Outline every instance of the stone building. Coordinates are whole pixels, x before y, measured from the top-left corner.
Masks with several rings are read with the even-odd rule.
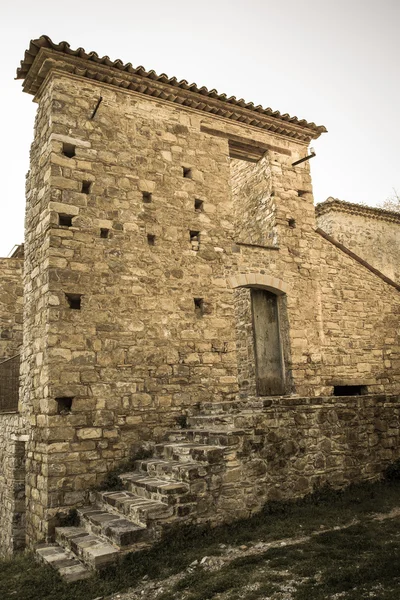
[[[400,213],[373,207],[345,202],[329,197],[325,202],[316,205],[316,217],[318,226],[365,260],[371,265],[396,282],[400,283]]]
[[[1,305],[0,323],[8,323],[2,356],[14,356],[22,322],[19,411],[1,413],[3,474],[0,484],[3,553],[13,551],[25,536],[28,546],[45,543],[37,552],[71,579],[87,576],[87,568],[111,563],[120,551],[136,550],[155,540],[175,522],[224,521],[253,514],[268,500],[301,496],[327,482],[340,487],[352,481],[375,479],[399,453],[399,285],[316,226],[309,163],[309,143],[327,130],[323,127],[172,78],[57,43],[44,36],[31,42],[16,75],[38,106],[27,187],[23,288],[23,315],[21,319],[20,258],[1,263],[2,289],[8,290]],[[117,492],[98,491],[107,472],[136,455],[137,461],[121,478],[125,488]],[[63,517],[77,507],[80,527],[62,527]],[[153,457],[138,459],[138,450],[145,448]]]

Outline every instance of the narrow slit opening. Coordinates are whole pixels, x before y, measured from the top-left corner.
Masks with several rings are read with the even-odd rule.
[[[194,298],[194,302],[195,314],[198,316],[202,316],[204,311],[204,299],[202,298]]]
[[[195,199],[194,204],[194,208],[196,212],[203,212],[204,208],[204,203],[203,201],[199,199]]]
[[[92,183],[91,181],[83,181],[82,184],[82,190],[81,188],[82,193],[87,194],[89,194],[91,189]]]
[[[197,251],[199,250],[200,244],[200,232],[195,230],[190,230],[190,241],[192,250]]]

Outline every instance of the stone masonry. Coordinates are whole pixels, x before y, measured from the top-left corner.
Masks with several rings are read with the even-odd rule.
[[[399,247],[400,227],[400,213],[351,203],[329,198],[324,202],[316,205],[316,217],[318,226],[371,264],[371,265],[396,282],[400,283],[400,251]]]
[[[29,546],[44,542],[38,553],[71,580],[89,575],[88,569],[110,564],[119,553],[141,549],[177,522],[225,521],[255,513],[266,500],[301,496],[327,481],[335,485],[376,478],[385,466],[400,456],[398,433],[400,377],[399,285],[354,256],[317,228],[308,161],[308,146],[325,128],[176,80],[60,44],[44,36],[32,42],[17,74],[38,105],[27,187],[23,331],[19,412],[26,446],[26,538]],[[111,494],[97,491],[106,474],[145,446],[154,458],[136,461],[134,470],[123,475],[124,490]],[[268,379],[268,366],[272,368],[280,389],[266,396],[259,391]],[[81,524],[76,528],[60,527],[62,517],[78,507]],[[256,313],[255,290],[263,290],[264,313]]]
[[[22,258],[11,257],[9,258],[0,258],[0,361],[18,354],[22,343],[23,299],[22,272],[23,262]]]

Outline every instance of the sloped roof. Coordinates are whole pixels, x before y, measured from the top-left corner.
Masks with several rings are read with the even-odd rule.
[[[41,49],[47,49],[69,57],[74,57],[93,64],[106,67],[115,72],[131,74],[153,82],[157,82],[167,87],[192,93],[204,99],[208,98],[241,109],[266,117],[308,130],[308,137],[313,140],[328,130],[323,126],[317,126],[314,122],[309,123],[305,120],[275,111],[270,108],[264,108],[260,105],[256,106],[251,102],[246,102],[242,99],[238,99],[234,96],[229,97],[225,94],[219,94],[216,89],[208,90],[205,86],[200,87],[194,83],[190,84],[185,80],[179,80],[175,77],[170,78],[165,74],[158,75],[154,70],[146,71],[143,66],[133,67],[131,63],[124,63],[120,59],[112,60],[107,56],[100,57],[95,51],[87,52],[80,47],[75,50],[71,49],[70,45],[65,41],[56,44],[47,35],[43,35],[39,38],[32,40],[17,71],[17,79],[26,79]],[[31,93],[35,93],[36,88],[25,89]],[[257,127],[256,120],[258,115],[254,114],[255,123]],[[301,137],[294,135],[290,137]]]
[[[400,223],[400,213],[398,212],[392,211],[377,207],[371,207],[360,204],[352,203],[330,197],[325,201],[315,206],[316,215],[319,216],[334,211],[344,212],[352,214],[358,214],[369,218],[385,220],[387,221]]]

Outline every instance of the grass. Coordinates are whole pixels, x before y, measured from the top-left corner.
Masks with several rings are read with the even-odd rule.
[[[374,597],[380,600],[398,600],[400,579],[400,522],[389,521],[385,522],[370,522],[366,524],[358,524],[340,531],[332,531],[315,536],[305,544],[275,548],[254,556],[245,556],[235,560],[219,571],[206,573],[199,571],[185,577],[169,591],[159,596],[159,600],[176,600],[180,598],[179,592],[186,591],[185,600],[206,600],[225,592],[222,597],[231,600],[242,598],[252,600],[270,597],[284,589],[291,588],[293,600],[325,600],[335,594],[347,600],[357,600]]]
[[[387,512],[400,505],[400,481],[393,482],[353,486],[342,492],[326,489],[298,502],[268,504],[261,513],[249,519],[212,529],[207,527],[187,527],[176,530],[151,550],[126,556],[116,567],[85,581],[72,584],[65,584],[51,568],[36,564],[31,554],[21,555],[11,560],[0,561],[0,599],[5,600],[55,600],[89,600],[123,591],[137,584],[146,575],[152,580],[161,580],[174,574],[186,572],[172,589],[159,596],[159,600],[177,600],[183,595],[186,600],[252,600],[272,598],[282,589],[290,589],[293,600],[326,600],[339,593],[338,599],[357,600],[374,597],[380,600],[397,600],[400,580],[400,521],[393,518],[382,522],[368,520],[372,513]],[[192,562],[206,556],[221,554],[220,544],[231,546],[276,540],[310,534],[316,531],[320,532],[304,544],[272,548],[259,554],[237,558],[219,570],[213,571],[197,568],[191,574],[185,571]],[[349,522],[355,519],[362,521],[346,529],[323,532]]]

